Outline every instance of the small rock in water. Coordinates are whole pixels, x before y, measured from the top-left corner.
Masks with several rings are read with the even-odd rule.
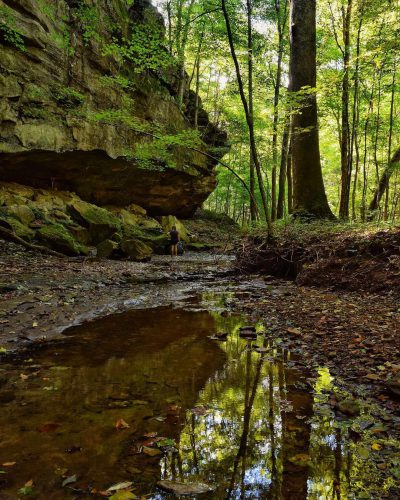
[[[214,490],[210,486],[203,483],[186,483],[178,482],[167,480],[162,480],[157,483],[157,486],[161,489],[169,493],[172,493],[177,495],[188,496],[194,495],[201,494],[213,491]]]
[[[340,412],[348,416],[356,416],[360,414],[360,407],[359,403],[355,400],[350,399],[346,399],[342,401],[341,401],[337,404],[337,408],[338,408]]]

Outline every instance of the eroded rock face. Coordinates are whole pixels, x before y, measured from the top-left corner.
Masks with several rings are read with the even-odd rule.
[[[128,12],[125,0],[18,0],[12,1],[0,0],[0,9],[5,12],[11,29],[18,33],[22,44],[18,47],[0,34],[0,176],[2,180],[13,181],[39,188],[55,188],[76,192],[83,200],[101,205],[124,206],[135,203],[145,208],[150,215],[174,214],[180,216],[190,216],[215,188],[214,162],[202,155],[183,147],[172,148],[167,159],[155,151],[148,155],[141,155],[143,148],[151,149],[154,139],[142,133],[144,129],[159,134],[175,135],[191,130],[193,121],[193,95],[186,91],[184,106],[178,106],[177,95],[176,69],[138,74],[132,64],[122,63],[110,48],[113,26],[118,26],[120,36],[129,37],[133,22],[146,22],[153,17],[158,24],[162,21],[146,0]],[[217,145],[221,156],[226,145],[226,135],[211,125],[205,112],[201,110],[200,130],[203,142],[199,146],[204,152]]]

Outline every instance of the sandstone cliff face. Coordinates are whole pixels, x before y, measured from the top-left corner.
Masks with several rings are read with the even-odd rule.
[[[173,137],[191,130],[192,113],[181,110],[191,110],[189,93],[183,106],[178,105],[175,93],[177,83],[173,71],[153,68],[139,74],[133,60],[128,64],[117,57],[110,48],[114,39],[128,37],[135,23],[148,22],[148,16],[160,24],[159,16],[142,1],[129,11],[126,0],[0,0],[0,178],[40,188],[64,189],[75,192],[83,199],[96,204],[125,206],[135,202],[153,215],[172,214],[189,217],[216,186],[214,163],[202,155],[181,146],[169,147],[142,132]],[[220,147],[220,155],[226,144],[226,136],[212,126],[202,110],[200,149],[207,151],[212,147]]]

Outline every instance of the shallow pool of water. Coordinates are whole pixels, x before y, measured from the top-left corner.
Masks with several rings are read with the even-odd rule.
[[[374,422],[364,411],[355,421],[335,414],[329,402],[333,382],[327,370],[308,371],[300,359],[270,340],[261,323],[257,324],[258,340],[250,341],[240,338],[239,328],[248,323],[244,317],[227,314],[225,308],[235,293],[210,294],[188,300],[178,308],[168,307],[133,311],[90,322],[65,330],[64,339],[35,350],[26,358],[2,364],[0,374],[1,432],[0,455],[0,499],[19,498],[26,491],[34,498],[47,499],[92,498],[112,485],[124,481],[133,482],[135,495],[153,499],[171,498],[156,486],[160,479],[208,483],[214,490],[203,498],[222,499],[270,499],[383,498],[390,486],[383,464],[389,464],[390,458],[375,458],[371,438],[360,430]],[[208,337],[219,332],[228,332],[226,343]],[[20,490],[30,480],[27,490]],[[67,477],[72,481],[62,486]]]

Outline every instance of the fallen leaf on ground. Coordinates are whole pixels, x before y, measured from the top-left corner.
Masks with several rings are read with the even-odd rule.
[[[289,327],[291,328],[287,328],[287,332],[294,335],[299,335],[297,336],[301,335],[301,331],[300,330],[296,328],[293,328]]]
[[[6,462],[2,463],[2,466],[7,467],[11,467],[15,465],[16,464],[15,460],[14,462]]]
[[[78,479],[76,474],[73,475],[68,477],[62,482],[62,487],[64,487],[69,484],[71,484],[77,481]]]
[[[116,429],[119,430],[125,429],[130,427],[129,425],[126,421],[122,419],[118,419],[115,425]]]
[[[155,456],[161,454],[161,452],[159,449],[143,446],[142,451],[145,454],[149,456]]]

